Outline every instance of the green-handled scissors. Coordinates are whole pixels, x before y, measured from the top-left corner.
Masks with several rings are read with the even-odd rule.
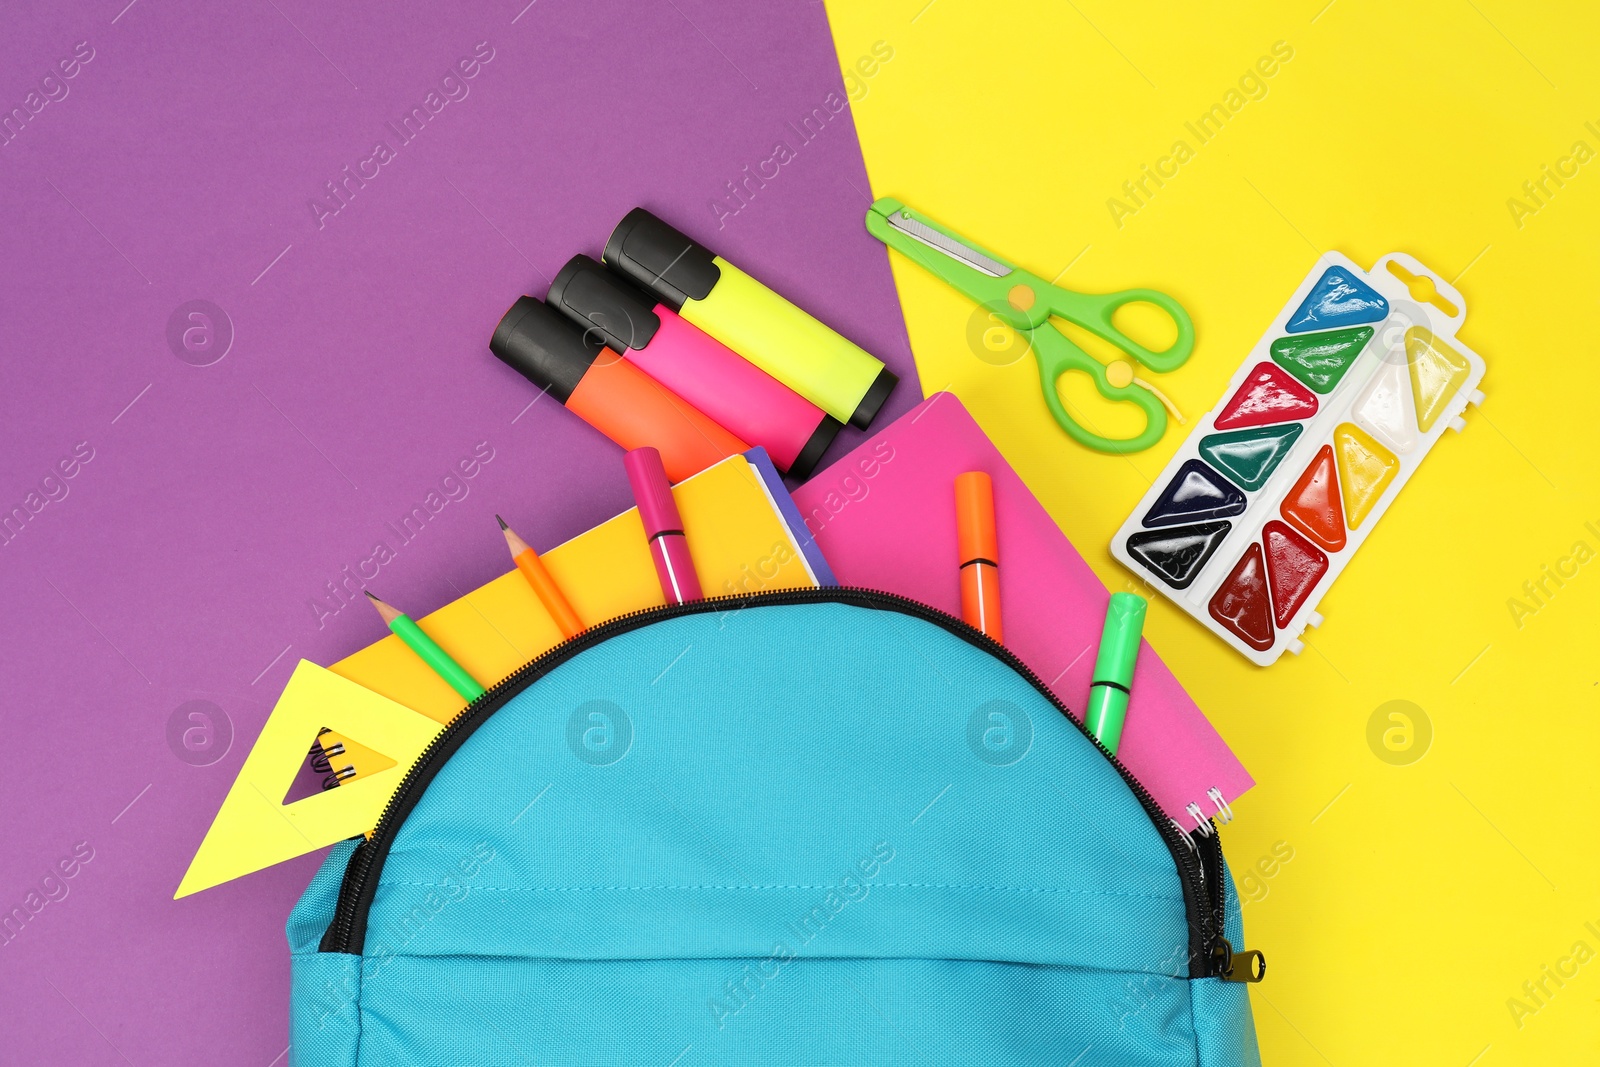
[[[866,227],[876,238],[910,258],[982,305],[996,318],[1026,336],[1039,366],[1043,397],[1056,422],[1078,443],[1101,452],[1124,454],[1148,449],[1162,437],[1167,425],[1167,411],[1158,392],[1135,379],[1131,365],[1119,360],[1106,367],[1090,356],[1057,327],[1041,328],[1055,315],[1108,342],[1134,362],[1160,374],[1180,367],[1193,352],[1194,328],[1188,313],[1171,297],[1151,289],[1131,289],[1099,296],[1071,292],[1002,260],[891,197],[876,200],[866,215]],[[1075,370],[1089,374],[1101,396],[1111,401],[1132,403],[1145,414],[1144,431],[1130,438],[1111,438],[1096,433],[1073,419],[1060,399],[1057,383],[1065,373]],[[1173,320],[1178,335],[1170,347],[1160,352],[1151,351],[1117,328],[1112,321],[1116,310],[1135,301],[1155,305]]]

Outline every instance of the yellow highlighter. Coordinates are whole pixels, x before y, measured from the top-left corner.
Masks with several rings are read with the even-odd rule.
[[[866,430],[898,381],[882,362],[750,276],[642,208],[635,208],[619,223],[606,242],[604,263],[623,273],[687,321],[724,344],[834,418]]]

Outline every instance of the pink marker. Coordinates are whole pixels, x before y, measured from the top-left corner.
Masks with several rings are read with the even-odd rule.
[[[625,467],[664,595],[669,604],[680,604],[703,597],[684,534],[682,521],[659,452],[650,446],[627,451],[624,458]]]
[[[601,342],[740,439],[764,447],[779,470],[801,480],[809,476],[842,426],[838,421],[623,277],[587,256],[578,255],[569,260],[551,284],[546,299]]]

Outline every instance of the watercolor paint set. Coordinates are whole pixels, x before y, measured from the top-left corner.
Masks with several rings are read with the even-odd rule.
[[[1248,658],[1261,666],[1302,648],[1301,632],[1322,622],[1316,605],[1446,428],[1462,430],[1466,405],[1480,403],[1484,361],[1455,338],[1466,312],[1460,293],[1409,256],[1391,252],[1366,272],[1337,252],[1321,257],[1232,378],[1219,404],[1201,421],[1112,540],[1112,554]]]

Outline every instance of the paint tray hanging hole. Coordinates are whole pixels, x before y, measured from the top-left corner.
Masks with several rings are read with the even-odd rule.
[[[1465,300],[1455,287],[1412,256],[1399,252],[1391,252],[1378,259],[1368,273],[1375,282],[1394,282],[1404,287],[1404,294],[1393,301],[1392,312],[1400,312],[1398,319],[1410,321],[1395,322],[1396,316],[1379,329],[1380,354],[1395,346],[1391,328],[1399,324],[1401,332],[1413,325],[1423,325],[1438,333],[1454,336],[1464,324],[1466,313]]]
[[[1432,277],[1426,274],[1413,272],[1392,258],[1385,265],[1388,271],[1406,285],[1412,300],[1420,304],[1430,304],[1448,317],[1454,319],[1460,314],[1460,307],[1443,295]]]

